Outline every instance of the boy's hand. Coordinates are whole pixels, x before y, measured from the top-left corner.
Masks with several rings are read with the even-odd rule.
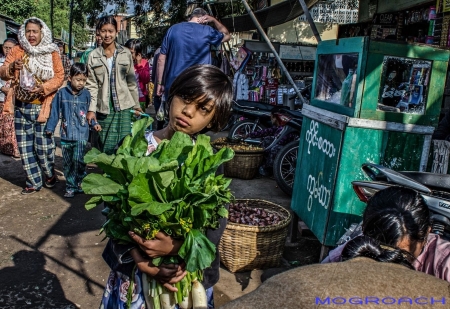
[[[86,116],[86,117],[88,121],[89,125],[94,125],[94,123],[97,123],[96,116],[95,112],[89,111]]]
[[[154,278],[170,291],[176,292],[178,290],[172,285],[182,280],[187,273],[185,269],[185,262],[181,265],[173,264],[162,264],[158,267],[152,264],[151,260],[142,256],[138,249],[134,248],[136,249],[131,250],[130,253],[134,260],[137,266],[140,271],[145,273]]]
[[[101,132],[102,128],[97,122],[93,127],[95,131],[99,132],[100,130]]]
[[[176,255],[184,242],[180,240],[174,239],[168,235],[163,232],[158,232],[155,238],[150,240],[146,240],[142,238],[138,235],[132,232],[129,232],[130,237],[136,242],[144,253],[151,258],[155,258],[170,255]]]
[[[50,136],[54,133],[50,131],[46,131],[46,134]]]
[[[134,115],[136,118],[140,117],[143,112],[144,111],[140,108],[135,108],[134,111]]]

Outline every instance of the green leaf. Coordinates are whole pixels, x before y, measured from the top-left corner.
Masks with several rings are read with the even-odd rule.
[[[94,163],[100,168],[107,174],[109,175],[111,179],[123,185],[127,183],[126,174],[123,165],[121,162],[123,155],[121,155],[118,157],[115,155],[108,155],[104,153],[99,153],[91,151],[87,155],[90,163]]]
[[[117,194],[119,190],[123,188],[123,186],[110,179],[98,174],[89,174],[82,180],[82,188],[85,194],[92,195],[113,195]]]
[[[195,145],[204,147],[204,148],[207,152],[209,156],[213,155],[213,149],[211,145],[210,138],[210,137],[204,134],[201,134],[197,136],[197,139]]]
[[[156,196],[151,193],[154,192],[153,181],[149,175],[145,174],[138,174],[132,181],[128,187],[129,194],[129,198],[128,202],[133,206],[139,204],[145,203],[149,203],[154,201]]]
[[[121,154],[127,157],[131,155],[131,148],[132,136],[128,135],[123,139],[123,141],[121,145],[116,152],[117,155]]]
[[[149,214],[157,216],[172,208],[173,204],[169,203],[149,202],[151,203],[148,203],[138,204],[132,207],[131,212],[132,216],[137,216],[141,214],[142,212],[147,211]]]
[[[101,197],[103,201],[108,202],[114,202],[122,200],[118,197],[113,195],[107,196],[109,195],[102,195]]]
[[[134,137],[144,137],[145,131],[153,122],[153,119],[150,117],[144,117],[134,122],[132,127],[131,134]]]
[[[84,157],[84,161],[86,164],[89,163],[93,163],[93,159],[94,161],[96,157],[101,154],[100,150],[96,149],[97,148],[93,148],[89,151],[88,151]]]
[[[135,168],[136,164],[139,160],[139,158],[133,157],[125,157],[124,160],[124,167],[127,172],[128,179],[131,181],[133,176],[135,176],[138,174],[136,173],[135,172]],[[139,169],[138,167],[137,172]]]
[[[153,174],[155,175],[154,178],[160,187],[165,188],[169,187],[175,177],[175,173],[173,171],[167,170],[169,171],[164,171],[157,173]]]
[[[90,210],[94,208],[100,204],[102,203],[102,197],[100,196],[95,196],[86,202],[85,207],[88,210]]]
[[[228,214],[229,214],[227,209],[226,208],[222,206],[222,208],[221,206],[217,212],[220,217],[224,218],[228,218]]]
[[[185,161],[189,153],[193,147],[193,143],[191,138],[187,134],[180,132],[175,132],[175,133],[170,140],[165,146],[159,154],[158,152],[158,158],[161,163],[171,162],[172,161],[177,160],[180,165]]]
[[[214,245],[200,230],[192,229],[187,235],[185,240],[178,253],[180,257],[182,257],[186,263],[186,270],[189,272],[193,272],[198,270],[202,270],[206,268],[211,266],[211,264],[215,258],[216,247]]]
[[[131,155],[137,157],[141,157],[145,155],[147,151],[148,146],[148,142],[145,138],[145,130],[150,126],[153,121],[152,117],[145,117],[138,120],[133,123],[132,130],[132,139],[130,147],[131,147]]]

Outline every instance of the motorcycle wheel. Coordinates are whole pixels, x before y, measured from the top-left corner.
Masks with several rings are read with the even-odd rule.
[[[295,173],[298,153],[299,141],[297,140],[289,143],[284,146],[280,151],[275,158],[273,165],[273,173],[277,184],[283,192],[290,196],[292,196]]]
[[[246,119],[246,120],[239,121],[233,125],[228,134],[228,138],[233,139],[240,139],[245,137],[246,135],[255,131],[261,130],[266,128],[265,126],[259,123],[255,126],[255,122],[251,120]]]

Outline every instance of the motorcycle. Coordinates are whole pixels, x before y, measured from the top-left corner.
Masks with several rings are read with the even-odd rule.
[[[288,111],[287,113],[293,117],[285,124],[285,129],[284,136],[286,136],[292,132],[298,133],[298,137],[293,140],[282,147],[277,154],[274,160],[273,167],[273,173],[276,183],[283,192],[290,196],[292,196],[295,173],[298,153],[300,135],[302,124],[302,114],[298,111]]]
[[[303,119],[302,113],[300,111],[290,110],[287,108],[281,108],[272,114],[275,117],[278,124],[282,128],[274,136],[261,138],[253,137],[242,138],[245,142],[263,147],[266,153],[276,152],[276,155],[273,161],[273,165],[272,169],[274,178],[281,190],[288,195],[292,195],[293,186],[301,128]],[[285,143],[286,139],[290,139],[288,143]],[[279,145],[283,145],[281,149]]]
[[[223,130],[229,130],[228,139],[240,139],[256,131],[268,128],[272,126],[271,117],[271,112],[275,109],[279,109],[280,107],[263,103],[247,101],[235,101],[232,108],[233,112],[227,125]],[[308,103],[311,95],[311,84],[301,90],[301,94]],[[301,105],[295,105],[293,110],[300,110]],[[293,100],[296,96],[296,94],[291,94],[290,100]],[[289,107],[281,107],[284,110],[289,110]],[[293,116],[297,118],[297,115]]]
[[[227,125],[224,129],[225,130],[229,128],[228,138],[233,139],[239,139],[253,132],[267,128],[272,126],[271,119],[271,111],[276,107],[265,103],[246,101],[234,101],[233,104],[231,117]]]
[[[353,181],[352,184],[354,190],[360,200],[366,203],[375,193],[390,186],[401,186],[410,188],[418,191],[424,199],[430,211],[432,222],[432,232],[449,239],[450,233],[450,175],[446,174],[437,174],[424,172],[408,171],[397,172],[380,165],[370,163],[366,163],[361,166],[363,171],[372,181]]]

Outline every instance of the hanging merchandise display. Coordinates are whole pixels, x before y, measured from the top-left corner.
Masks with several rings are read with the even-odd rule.
[[[234,77],[233,83],[235,91],[235,100],[247,100],[249,99],[248,92],[249,87],[248,80],[245,74],[240,73],[242,72],[237,72]]]
[[[273,54],[264,42],[246,40],[244,43],[244,49],[239,49],[234,68],[239,66],[239,75],[235,76],[236,96],[237,100],[242,99],[246,96],[242,93],[247,85],[247,96],[249,101],[260,102],[275,105],[283,105],[283,93],[295,93],[293,85],[289,84],[286,76],[282,74],[279,66]],[[297,88],[301,90],[311,83],[314,69],[314,63],[316,48],[315,46],[302,46],[295,44],[286,44],[274,43],[275,48],[279,53],[287,72],[293,79]],[[248,82],[243,84],[243,79],[244,74]],[[300,104],[297,98],[295,104]]]

